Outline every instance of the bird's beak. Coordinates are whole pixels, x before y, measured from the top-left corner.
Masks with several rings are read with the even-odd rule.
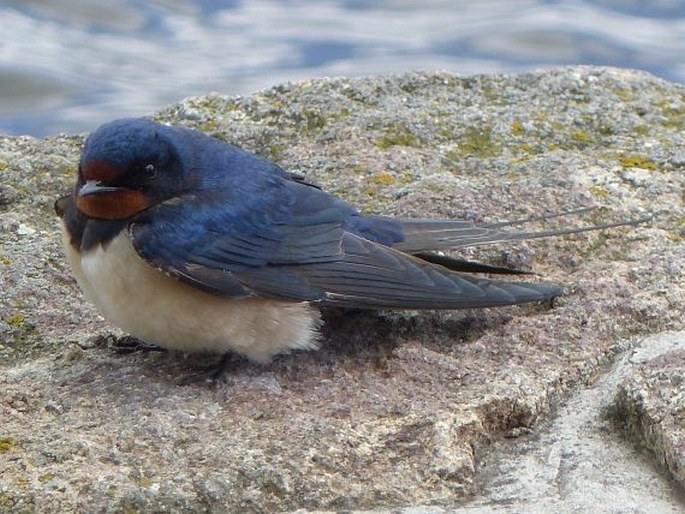
[[[78,197],[81,198],[86,196],[99,194],[106,193],[113,193],[118,192],[122,190],[122,188],[105,186],[100,185],[99,181],[93,180],[88,180],[78,191]]]
[[[97,219],[119,220],[131,217],[150,206],[150,202],[143,192],[122,187],[103,186],[98,180],[88,180],[77,191],[76,206],[78,210],[87,216]]]

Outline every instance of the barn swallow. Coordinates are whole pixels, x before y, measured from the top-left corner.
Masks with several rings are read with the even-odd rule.
[[[508,223],[478,226],[468,221],[415,220],[363,215],[354,207],[267,160],[193,130],[162,125],[146,119],[120,119],[101,126],[85,142],[73,191],[56,202],[56,209],[63,221],[66,257],[83,292],[109,321],[146,343],[189,352],[237,353],[256,361],[267,361],[276,354],[319,346],[320,306],[378,309],[454,309],[488,307],[545,301],[562,294],[556,285],[487,279],[467,272],[503,273],[509,270],[451,258],[435,252],[440,250],[580,231],[576,229],[531,233],[507,231]]]

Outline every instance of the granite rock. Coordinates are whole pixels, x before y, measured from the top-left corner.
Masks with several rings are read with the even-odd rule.
[[[530,269],[567,290],[555,304],[450,312],[326,313],[325,340],[321,351],[283,356],[268,365],[239,364],[220,384],[179,385],[179,378],[206,363],[208,359],[156,352],[114,353],[111,342],[122,335],[84,301],[64,262],[53,200],[72,185],[82,139],[78,136],[0,138],[0,436],[0,511],[39,512],[262,512],[304,510],[382,509],[423,505],[450,508],[477,492],[478,469],[494,443],[538,428],[569,396],[594,382],[646,335],[684,328],[685,200],[682,136],[685,125],[685,87],[630,70],[576,67],[513,75],[462,77],[446,73],[419,73],[358,79],[324,79],[277,86],[248,97],[207,96],[186,99],[154,115],[159,121],[196,128],[267,157],[361,207],[364,212],[413,217],[464,218],[487,222],[526,218],[591,206],[596,210],[529,226],[533,229],[574,226],[654,216],[649,224],[463,251],[463,257]],[[680,445],[672,453],[683,459]]]

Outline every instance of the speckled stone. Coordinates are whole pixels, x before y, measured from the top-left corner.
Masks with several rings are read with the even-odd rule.
[[[615,412],[616,418],[633,438],[637,444],[648,449],[655,457],[658,463],[683,486],[685,486],[685,332],[678,333],[666,333],[648,342],[645,346],[645,351],[657,347],[661,349],[658,353],[642,352],[632,356],[632,371],[619,385],[615,401]]]
[[[52,203],[72,185],[82,138],[62,136],[46,140],[0,137],[0,477],[0,512],[263,512],[305,510],[380,509],[426,505],[448,508],[477,491],[473,483],[493,441],[537,427],[566,398],[601,375],[642,336],[684,326],[685,209],[682,136],[685,125],[685,87],[629,70],[575,67],[509,76],[462,77],[444,73],[320,80],[281,85],[246,97],[209,96],[187,99],[156,114],[157,120],[193,127],[266,156],[373,213],[482,220],[519,219],[594,205],[597,210],[529,228],[588,224],[654,215],[654,221],[640,226],[463,251],[464,257],[527,266],[568,292],[553,305],[435,313],[398,312],[327,314],[326,338],[321,351],[280,357],[267,366],[239,364],[222,384],[180,386],[177,380],[205,361],[174,353],[114,353],[108,343],[117,332],[83,300],[64,262]]]

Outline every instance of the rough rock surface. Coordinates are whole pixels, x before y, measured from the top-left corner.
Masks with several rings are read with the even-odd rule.
[[[666,334],[635,352],[630,358],[632,365],[632,373],[621,381],[615,398],[614,411],[615,417],[634,438],[654,455],[658,461],[681,485],[685,485],[685,332]]]
[[[214,95],[186,100],[157,114],[157,120],[196,128],[275,160],[370,212],[414,217],[467,218],[485,221],[524,218],[590,206],[601,208],[568,218],[530,225],[534,229],[654,216],[653,222],[638,226],[464,251],[465,257],[533,269],[547,281],[563,284],[568,292],[553,305],[450,312],[326,313],[326,337],[321,351],[283,356],[268,365],[238,364],[223,383],[179,385],[179,379],[208,360],[158,352],[119,354],[110,345],[118,334],[83,300],[65,265],[52,205],[56,196],[72,185],[82,137],[0,139],[0,511],[40,512],[260,512],[305,510],[378,509],[424,505],[449,508],[477,493],[477,472],[495,442],[537,429],[568,397],[594,382],[646,335],[666,330],[682,330],[685,324],[685,158],[682,135],[685,128],[685,88],[634,71],[579,67],[508,76],[460,77],[444,73],[314,81],[280,86],[243,98]],[[679,480],[683,480],[682,394],[663,400],[672,414],[632,423]],[[682,353],[644,367],[644,397],[659,398],[659,381],[677,382]],[[656,425],[679,431],[673,438],[652,437]],[[619,393],[619,405],[637,405],[634,393]],[[628,407],[620,412],[642,417],[643,409]]]
[[[554,411],[554,415],[531,431],[515,439],[497,441],[489,454],[480,463],[477,478],[479,493],[459,508],[459,512],[465,514],[563,513],[574,512],[652,514],[681,514],[684,505],[681,487],[665,474],[666,467],[655,463],[653,450],[669,453],[676,462],[682,462],[683,452],[670,440],[660,441],[648,435],[643,439],[622,437],[628,420],[634,422],[647,419],[654,428],[658,424],[647,416],[669,418],[682,407],[676,400],[665,408],[663,402],[645,400],[647,415],[626,416],[628,401],[617,402],[617,391],[623,390],[641,374],[639,363],[661,359],[668,353],[685,349],[685,332],[665,332],[641,341],[589,387],[577,390]],[[654,433],[669,431],[667,436],[682,437],[683,427],[670,423],[656,429]],[[668,387],[662,380],[661,396]],[[669,385],[676,392],[678,385]]]

